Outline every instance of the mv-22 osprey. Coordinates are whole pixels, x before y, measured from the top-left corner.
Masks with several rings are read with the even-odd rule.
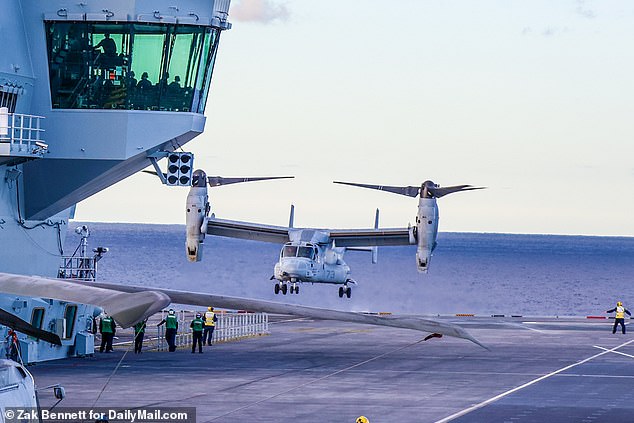
[[[202,259],[202,244],[206,234],[284,244],[270,280],[277,280],[274,288],[275,294],[299,293],[299,283],[320,283],[341,285],[338,291],[339,297],[351,297],[351,285],[356,284],[350,275],[350,269],[343,259],[346,250],[372,251],[372,262],[377,263],[377,246],[418,245],[416,254],[418,271],[427,272],[432,253],[435,248],[438,229],[438,208],[435,199],[451,193],[481,188],[464,185],[442,188],[430,181],[426,181],[419,187],[394,187],[358,184],[342,182],[337,183],[382,190],[414,197],[420,195],[418,213],[415,227],[379,229],[378,224],[379,213],[377,209],[374,229],[331,229],[295,228],[293,224],[294,210],[292,205],[289,226],[285,227],[219,219],[213,214],[208,216],[210,209],[208,198],[207,183],[212,187],[233,183],[276,178],[233,178],[207,177],[203,170],[196,170],[193,175],[191,188],[187,198],[186,217],[187,237],[186,248],[189,261],[196,262]]]

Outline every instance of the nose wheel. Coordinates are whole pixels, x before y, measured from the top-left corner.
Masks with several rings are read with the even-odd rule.
[[[339,287],[339,297],[342,298],[343,298],[344,294],[347,298],[350,298],[351,296],[351,288],[346,285]]]

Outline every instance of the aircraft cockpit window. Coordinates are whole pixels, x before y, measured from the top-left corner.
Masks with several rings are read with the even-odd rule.
[[[296,257],[297,253],[297,248],[299,247],[292,245],[285,245],[282,252],[282,257]]]
[[[220,30],[205,26],[120,22],[68,22],[48,21],[46,26],[52,108],[71,109],[111,109],[177,111],[203,113],[207,96],[218,43]]]
[[[298,252],[297,256],[299,257],[308,258],[312,260],[314,256],[313,255],[313,249],[312,247],[304,246],[300,246]]]

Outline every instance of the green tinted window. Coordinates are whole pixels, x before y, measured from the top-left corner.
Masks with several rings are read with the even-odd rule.
[[[52,106],[58,108],[162,110],[203,112],[206,101],[218,39],[219,29],[200,26],[128,23],[46,22]]]

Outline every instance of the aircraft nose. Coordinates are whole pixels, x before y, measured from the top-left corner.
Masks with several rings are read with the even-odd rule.
[[[307,269],[306,263],[300,260],[294,259],[287,259],[283,261],[281,268],[282,272],[291,275],[297,275],[305,273]]]

